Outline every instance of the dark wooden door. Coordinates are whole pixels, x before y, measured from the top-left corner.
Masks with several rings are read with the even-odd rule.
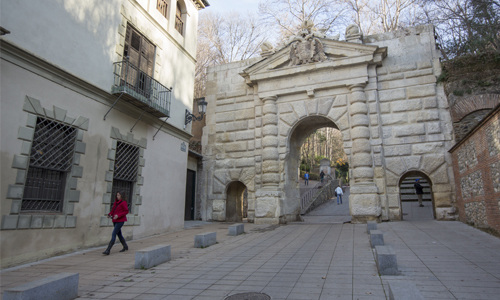
[[[196,172],[191,170],[187,170],[186,186],[185,203],[185,220],[194,220],[194,216],[195,196],[195,190]]]
[[[143,72],[151,77],[153,76],[153,67],[155,51],[155,46],[148,40],[139,32],[129,25],[127,25],[125,40],[124,51],[124,57],[128,57],[129,61]]]

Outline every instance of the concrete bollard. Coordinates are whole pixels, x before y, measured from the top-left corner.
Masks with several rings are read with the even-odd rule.
[[[397,260],[395,252],[391,246],[375,246],[376,258],[377,267],[379,271],[380,275],[398,275]]]
[[[382,246],[384,243],[383,232],[379,230],[370,230],[370,239],[371,247],[373,248],[378,245]]]
[[[203,248],[207,247],[216,243],[216,232],[206,232],[206,233],[195,235],[194,242],[194,247],[197,248]]]
[[[407,281],[389,281],[389,300],[423,300],[425,299],[418,289],[415,284]]]
[[[367,232],[369,235],[370,231],[371,230],[377,230],[377,222],[375,221],[368,221],[367,224]]]
[[[228,235],[231,236],[236,236],[243,233],[244,231],[244,224],[235,224],[228,227]]]
[[[135,269],[147,269],[158,265],[171,260],[171,245],[158,245],[139,250],[135,252]]]
[[[3,296],[3,300],[39,299],[64,300],[71,300],[78,297],[79,273],[61,273],[59,274],[48,277],[5,290]]]

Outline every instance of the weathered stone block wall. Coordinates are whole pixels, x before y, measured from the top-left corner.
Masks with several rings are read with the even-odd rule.
[[[255,169],[259,168],[260,154],[260,144],[256,144],[256,139],[260,134],[260,130],[256,130],[256,125],[261,123],[262,111],[255,108],[255,101],[261,101],[253,95],[253,89],[246,85],[242,77],[237,74],[244,68],[260,59],[247,60],[209,68],[206,100],[209,104],[207,108],[207,120],[202,139],[204,160],[203,181],[207,199],[202,199],[205,203],[202,207],[201,217],[205,220],[225,220],[225,203],[228,184],[233,181],[240,181],[248,188],[248,203],[249,219],[252,220],[255,207]]]
[[[448,104],[442,85],[436,85],[436,78],[441,74],[440,52],[436,49],[433,26],[418,26],[399,31],[366,37],[363,41],[367,44],[375,44],[381,47],[388,47],[388,55],[376,71],[376,86],[373,87],[374,91],[367,92],[370,105],[372,131],[372,145],[374,145],[375,177],[381,198],[383,219],[398,219],[400,200],[399,182],[402,177],[409,172],[420,172],[431,180],[436,219],[452,218],[454,198],[453,177],[451,158],[447,151],[453,144],[451,121]],[[378,139],[379,143],[374,143],[373,139]]]
[[[457,206],[461,221],[480,227],[488,227],[500,232],[500,105],[499,105],[456,145],[450,150],[453,160],[455,176],[455,184],[457,188]]]

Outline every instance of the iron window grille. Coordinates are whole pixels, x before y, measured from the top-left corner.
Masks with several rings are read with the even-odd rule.
[[[137,178],[139,159],[139,147],[126,143],[118,141],[117,143],[115,159],[113,179],[112,198],[116,197],[116,193],[122,190],[127,199],[127,203],[130,209],[132,201],[133,189],[134,184]]]
[[[157,0],[157,10],[166,18],[168,18],[167,12],[168,4],[166,0]]]
[[[183,34],[183,25],[181,9],[179,5],[179,3],[177,3],[176,12],[175,24],[175,28],[182,36]]]
[[[31,148],[29,166],[21,206],[21,211],[38,211],[61,212],[63,208],[64,194],[67,173],[71,168],[73,160],[77,130],[73,127],[43,118],[38,116]]]

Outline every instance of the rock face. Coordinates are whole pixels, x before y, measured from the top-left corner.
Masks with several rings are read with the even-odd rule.
[[[451,157],[447,151],[453,144],[451,117],[442,86],[436,84],[436,78],[441,72],[439,61],[440,53],[436,50],[433,27],[422,26],[391,33],[364,37],[357,27],[349,27],[346,34],[347,41],[340,41],[326,36],[308,22],[295,37],[277,50],[265,44],[263,57],[231,63],[209,68],[207,87],[207,123],[202,138],[204,162],[203,181],[206,198],[202,199],[202,217],[206,220],[225,220],[230,182],[239,181],[246,186],[248,193],[248,219],[257,223],[275,223],[299,220],[300,200],[298,170],[302,140],[318,128],[331,127],[339,129],[343,135],[344,147],[349,160],[351,193],[350,210],[353,222],[400,220],[400,180],[409,174],[420,175],[429,179],[437,218],[446,219],[453,212],[454,190]],[[295,62],[292,53],[301,47],[303,52]]]

